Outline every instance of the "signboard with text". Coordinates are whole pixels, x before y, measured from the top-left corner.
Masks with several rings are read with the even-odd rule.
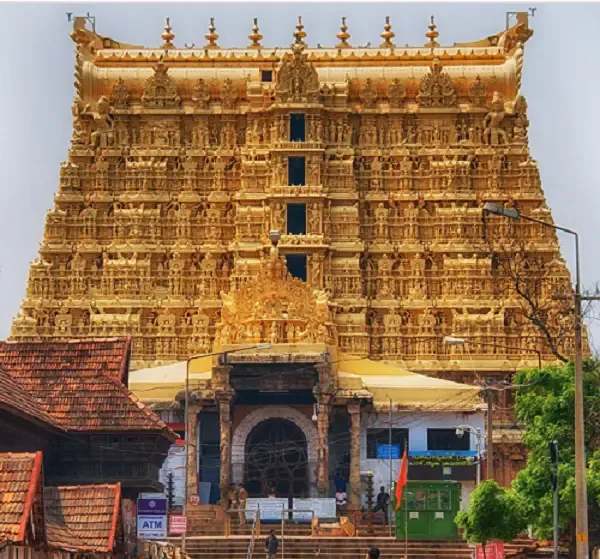
[[[334,498],[293,498],[293,509],[303,511],[314,511],[314,517],[322,519],[327,518],[336,518],[336,504]],[[294,512],[293,517],[294,521],[311,522],[313,515],[309,512]]]
[[[261,521],[281,521],[282,511],[288,508],[288,498],[248,498],[246,505],[246,522],[253,522],[256,513],[252,511],[260,510],[260,517]]]
[[[167,509],[168,507],[167,500],[164,496],[159,494],[155,495],[142,494],[137,501],[137,537],[142,540],[165,539],[167,536]]]
[[[476,545],[475,552],[475,559],[504,559],[504,542],[494,542],[486,545],[485,548],[485,555],[484,557],[483,547],[479,544]]]
[[[186,516],[182,515],[170,515],[169,520],[169,535],[181,535],[186,533],[187,527],[187,520]]]
[[[138,514],[137,519],[137,525],[138,539],[146,540],[155,539],[165,539],[167,536],[167,516],[144,515]]]

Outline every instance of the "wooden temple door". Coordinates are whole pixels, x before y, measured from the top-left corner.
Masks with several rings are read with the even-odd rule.
[[[245,448],[245,468],[244,485],[250,496],[255,497],[266,497],[274,492],[277,497],[307,497],[309,485],[308,480],[308,461],[306,437],[300,428],[292,422],[284,419],[267,419],[253,428],[247,438]]]

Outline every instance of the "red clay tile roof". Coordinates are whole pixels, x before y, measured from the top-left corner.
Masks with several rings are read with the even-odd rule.
[[[0,369],[0,408],[5,408],[11,411],[16,411],[19,415],[23,415],[32,420],[60,429],[58,421],[51,416],[44,408],[43,403],[33,397],[23,389],[19,382],[14,379],[11,374]]]
[[[70,431],[85,432],[105,432],[126,431],[130,432],[161,431],[173,441],[177,437],[162,420],[142,404],[127,388],[120,379],[126,380],[130,350],[130,338],[102,338],[100,339],[33,341],[12,341],[0,342],[0,367],[9,372],[30,395],[42,402],[47,411],[61,426]]]
[[[44,492],[44,509],[46,524],[46,532],[48,547],[85,552],[112,552],[114,548],[120,509],[121,491],[120,484],[104,485],[45,487]]]
[[[0,541],[24,542],[26,534],[27,525],[37,488],[41,482],[42,470],[42,453],[39,451],[35,453],[6,453],[0,454]]]

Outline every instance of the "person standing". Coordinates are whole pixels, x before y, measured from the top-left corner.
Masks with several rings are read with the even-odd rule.
[[[380,559],[380,552],[379,548],[372,546],[374,547],[370,547],[367,554],[366,559]]]
[[[335,496],[337,511],[340,516],[344,514],[347,503],[347,493],[341,489],[337,489]]]
[[[238,494],[239,521],[240,525],[246,525],[246,509],[248,494],[246,490],[242,484],[239,485]]]
[[[232,511],[238,508],[238,491],[237,487],[233,484],[231,484],[229,490],[227,497],[228,497],[228,510]],[[232,515],[231,519],[235,513],[229,513]]]
[[[388,524],[388,509],[390,502],[390,496],[385,490],[385,486],[380,486],[380,492],[377,496],[376,501],[376,505],[373,509],[374,514],[376,512],[383,511],[386,525]]]
[[[265,541],[265,545],[266,559],[274,559],[276,556],[278,548],[278,540],[275,534],[275,530],[271,530],[269,535]]]
[[[345,493],[347,490],[347,485],[345,480],[344,479],[341,475],[339,471],[335,471],[334,481],[336,492],[340,491]]]

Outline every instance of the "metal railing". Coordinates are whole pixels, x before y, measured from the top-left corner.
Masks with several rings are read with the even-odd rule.
[[[254,545],[256,536],[260,533],[260,506],[256,509],[257,513],[254,514],[254,519],[252,525],[250,539],[247,552],[246,559],[252,559],[254,549]]]
[[[285,516],[292,512],[292,520],[295,513],[306,513],[311,515],[310,520],[310,524],[312,527],[314,516],[314,510],[302,509],[282,509],[281,512],[281,559],[284,559],[285,555],[285,532],[284,528],[286,521]]]

